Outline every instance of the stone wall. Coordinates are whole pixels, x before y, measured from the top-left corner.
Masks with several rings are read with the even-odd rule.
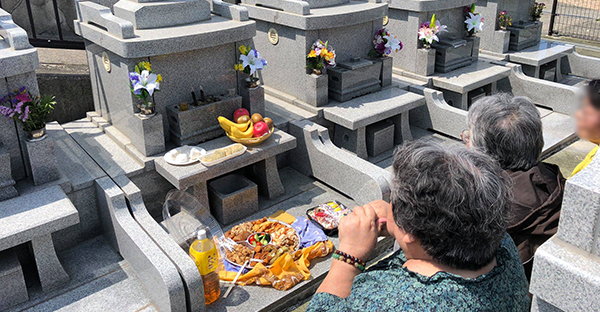
[[[56,21],[54,8],[52,0],[29,0],[33,17],[36,36],[43,39],[58,39],[58,31]],[[73,29],[74,25],[73,22],[76,18],[75,0],[56,0],[62,33],[65,40],[82,41],[80,37],[76,35]],[[29,20],[27,6],[25,0],[2,0],[2,9],[12,14],[13,20],[21,27],[26,30],[30,38],[33,37],[32,29]]]

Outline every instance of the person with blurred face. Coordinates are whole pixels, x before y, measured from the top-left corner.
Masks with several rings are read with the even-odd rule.
[[[595,148],[591,150],[581,163],[576,166],[571,175],[571,177],[586,167],[590,163],[597,153],[600,142],[600,80],[592,80],[584,89],[584,97],[582,105],[575,115],[577,126],[576,132],[579,138],[596,144]]]
[[[339,245],[335,255],[343,254],[343,258],[334,257],[328,274],[307,307],[307,312],[386,311],[529,311],[528,286],[516,246],[506,231],[509,214],[510,188],[507,177],[496,161],[481,152],[460,146],[443,146],[439,144],[417,141],[403,144],[394,152],[391,204],[381,200],[354,208],[353,212],[341,219],[339,227]],[[400,249],[367,269],[353,264],[357,258],[362,264],[372,256],[379,236],[392,236],[399,245]]]

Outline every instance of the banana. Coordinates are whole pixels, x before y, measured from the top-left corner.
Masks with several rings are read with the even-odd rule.
[[[231,129],[231,133],[234,137],[239,138],[252,138],[254,133],[253,126],[251,125],[245,130],[247,131],[242,131],[240,130],[236,127],[232,127]]]
[[[221,126],[226,132],[231,133],[232,133],[232,129],[236,128],[238,130],[242,132],[247,131],[247,130],[251,123],[251,121],[249,121],[243,124],[238,124],[227,119],[227,118],[221,116],[217,118]]]

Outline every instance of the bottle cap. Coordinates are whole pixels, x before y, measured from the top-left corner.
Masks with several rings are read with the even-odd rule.
[[[207,238],[207,234],[205,229],[200,229],[199,231],[198,229],[197,235],[197,239],[199,240],[203,240]]]

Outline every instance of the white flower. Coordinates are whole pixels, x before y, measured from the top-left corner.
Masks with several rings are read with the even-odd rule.
[[[263,60],[258,52],[254,49],[247,54],[249,55],[240,55],[240,59],[244,68],[248,66],[250,67],[250,75],[254,74],[257,70],[262,70],[264,65],[264,64]]]
[[[447,26],[445,25],[441,25],[441,24],[438,19],[437,21],[436,19],[435,24],[435,31],[436,35],[438,33],[447,32]]]
[[[160,84],[157,80],[157,74],[151,73],[147,70],[143,70],[139,75],[139,80],[133,84],[133,89],[135,94],[138,94],[141,89],[145,89],[151,97],[155,90],[160,90]]]
[[[434,40],[435,41],[439,41],[439,39],[435,33],[434,29],[427,27],[421,27],[419,30],[418,35],[419,35],[418,39],[421,40],[425,40],[428,44],[432,44]]]
[[[468,18],[463,22],[467,25],[467,29],[469,32],[474,30],[476,32],[480,32],[483,30],[484,24],[481,19],[483,19],[481,15],[476,15],[470,12]]]
[[[387,35],[384,36],[385,39],[387,39],[387,44],[386,42],[385,47],[390,49],[391,51],[398,52],[401,48],[400,44],[400,40],[395,36],[390,34],[389,36]]]

